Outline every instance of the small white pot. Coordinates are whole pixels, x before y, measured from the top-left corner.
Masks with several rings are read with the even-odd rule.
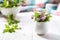
[[[16,7],[10,8],[0,8],[3,15],[7,16],[8,15],[12,14],[17,15],[15,14],[19,13],[20,9],[20,6]]]
[[[36,25],[35,29],[36,33],[40,35],[41,34],[45,34],[46,32],[46,22],[36,22]]]

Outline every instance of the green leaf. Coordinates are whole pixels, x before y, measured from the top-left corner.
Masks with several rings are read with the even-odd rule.
[[[34,15],[35,21],[37,21],[37,18],[39,15],[36,11]]]
[[[46,22],[50,21],[50,18],[53,17],[49,14],[46,14],[47,17],[45,17],[47,18],[43,21]]]
[[[3,5],[5,8],[7,4],[7,0],[3,0]]]
[[[16,25],[12,24],[12,28],[16,27],[14,26]]]
[[[11,25],[11,20],[7,20],[8,24]]]
[[[8,0],[3,0],[2,8],[3,7],[8,8],[17,7],[19,2],[19,0]],[[8,1],[8,5],[7,2],[7,1]]]
[[[7,18],[11,20],[13,20],[14,17],[12,13],[11,15],[8,15]]]
[[[18,25],[16,24],[14,28],[14,29],[18,29]]]
[[[9,25],[5,24],[5,28],[8,29],[10,29]]]
[[[15,20],[14,21],[16,24],[20,22],[16,20]]]
[[[18,25],[16,24],[17,25],[12,25],[12,28],[17,29],[18,29]]]
[[[4,28],[3,33],[8,32],[9,32],[9,29],[5,29]]]
[[[38,13],[36,11],[34,17],[37,18],[38,17]]]
[[[9,31],[10,33],[15,32],[14,28],[11,28]]]

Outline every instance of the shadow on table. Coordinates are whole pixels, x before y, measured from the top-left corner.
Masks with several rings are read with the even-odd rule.
[[[42,37],[49,40],[60,40],[60,36],[58,35],[51,34],[48,34],[41,36]]]

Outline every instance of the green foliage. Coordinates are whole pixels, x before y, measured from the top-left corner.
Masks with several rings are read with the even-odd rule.
[[[47,14],[40,12],[40,14],[37,12],[35,12],[34,15],[34,20],[38,22],[46,22],[50,21],[50,18],[53,17],[49,14]],[[46,18],[43,18],[44,17]]]
[[[15,30],[19,29],[17,24],[13,25],[15,24],[13,24],[10,26],[6,24],[5,25],[5,30],[4,28],[3,33],[8,32],[13,33],[11,32],[15,32]]]
[[[10,20],[13,20],[14,18],[13,14],[9,15],[6,17]]]
[[[14,24],[16,24],[20,22],[15,19],[14,18],[13,14],[12,14],[7,16],[8,20],[7,21],[9,25]]]
[[[36,20],[38,16],[38,15],[37,11],[36,13],[35,11],[34,18],[36,22],[38,20]]]
[[[53,17],[49,14],[46,14],[47,17],[46,18],[44,21],[45,22],[50,21],[50,18]]]
[[[8,18],[7,23],[9,24],[5,24],[5,30],[4,28],[3,33],[10,32],[11,33],[16,31],[14,30],[20,29],[22,28],[18,28],[18,24],[16,24],[20,22],[16,20],[15,21],[13,14],[9,15],[6,17]]]
[[[22,28],[18,28],[18,25],[17,24],[13,24],[10,26],[6,24],[5,25],[5,30],[4,28],[3,33],[9,32],[10,33],[16,32],[14,31]]]
[[[4,4],[3,2],[3,6],[7,7],[5,6],[7,6],[6,3],[7,5],[7,0],[3,0]]]
[[[18,6],[19,0],[3,0],[2,7],[8,8],[17,7]],[[7,2],[8,2],[8,3],[7,4]]]

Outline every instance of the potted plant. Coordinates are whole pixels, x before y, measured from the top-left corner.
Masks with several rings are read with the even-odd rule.
[[[20,10],[20,6],[18,5],[19,1],[18,3],[19,0],[3,0],[2,6],[0,7],[1,11],[2,14],[6,16],[12,14],[16,15]]]
[[[46,13],[46,11],[44,9],[43,11],[39,11],[38,13],[38,11],[34,12],[34,17],[33,15],[32,19],[33,17],[36,22],[36,33],[39,35],[44,35],[46,32],[46,28],[45,27],[46,23],[50,21],[51,15]]]

